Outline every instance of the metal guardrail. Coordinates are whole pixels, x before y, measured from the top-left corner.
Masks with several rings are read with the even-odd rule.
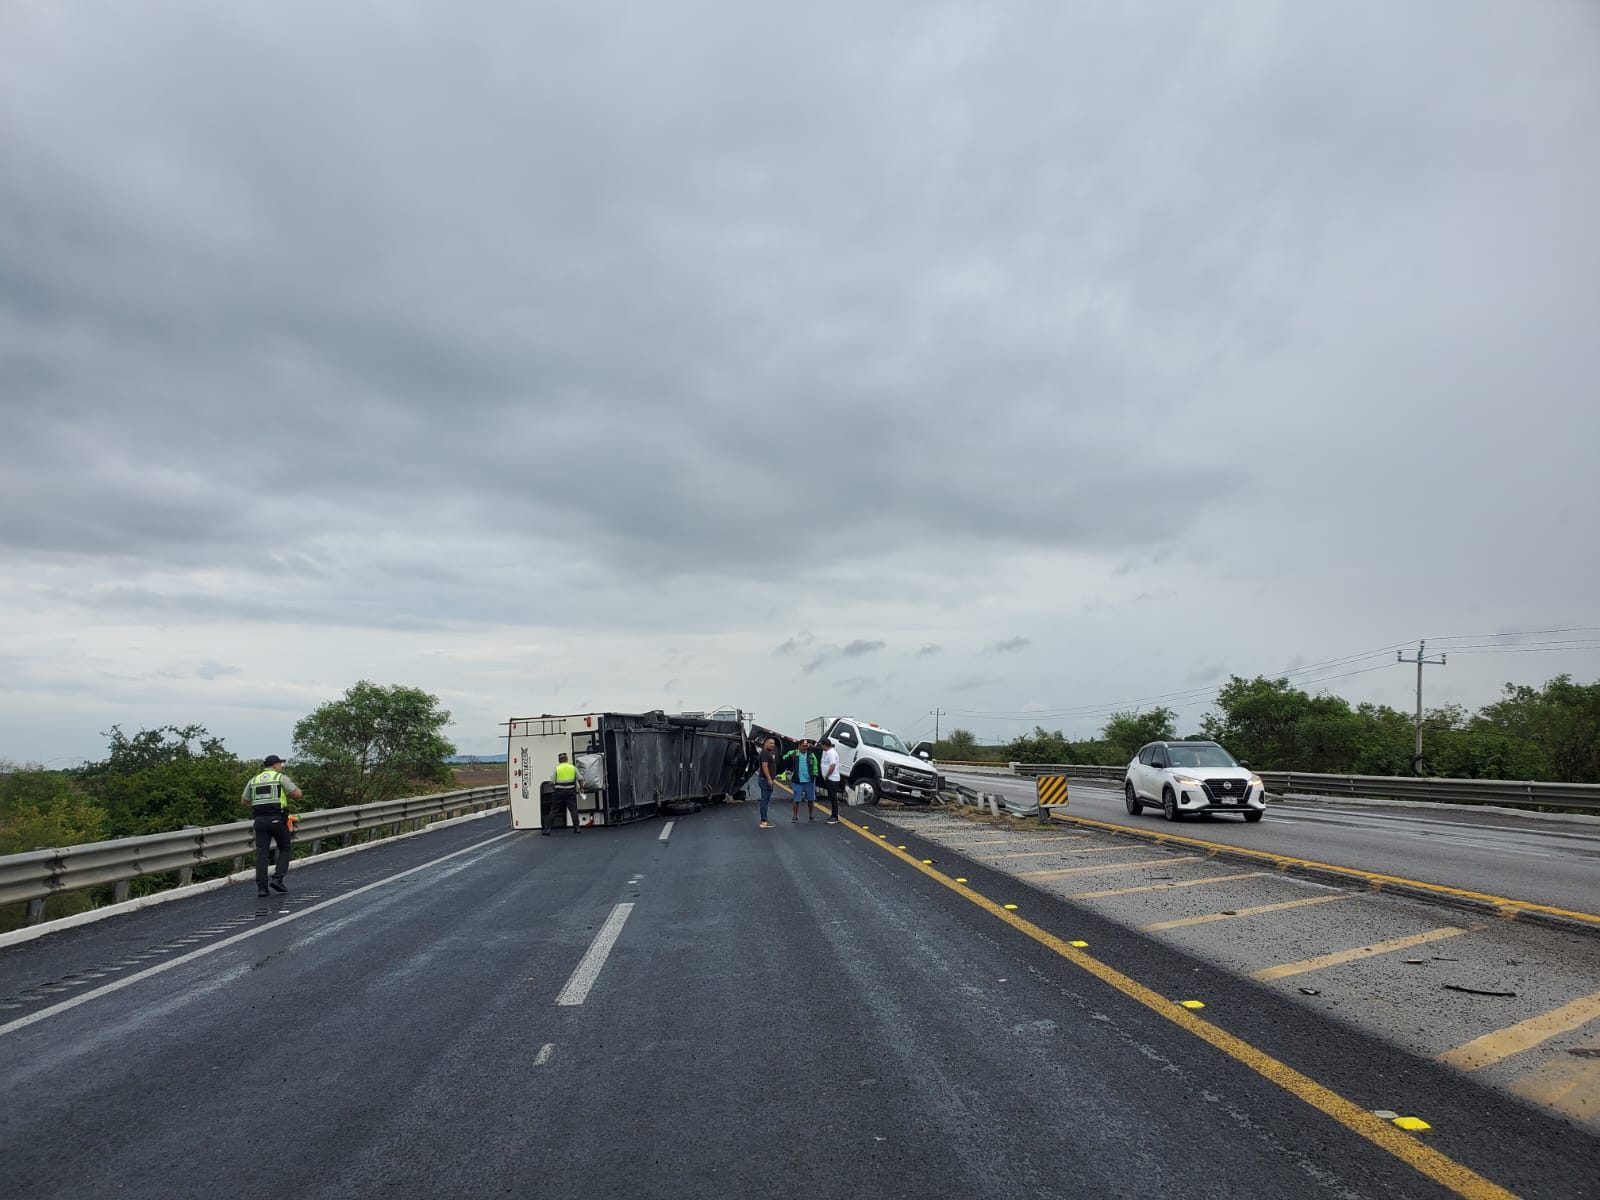
[[[255,850],[251,820],[63,847],[0,857],[0,905],[28,902],[28,924],[38,921],[44,898],[106,884],[117,884],[117,900],[126,899],[129,881],[146,875],[177,872],[179,887],[189,883],[196,866],[233,860],[237,871]],[[478,811],[502,803],[506,792],[502,785],[333,809],[314,810],[297,815],[296,843],[310,841],[312,854],[318,853],[324,840],[337,838],[342,845],[350,845],[360,832],[420,823],[441,815]]]
[[[1600,811],[1600,785],[1546,782],[1319,774],[1315,773],[1259,771],[1269,793],[1277,795],[1302,794],[1404,799],[1464,804],[1490,804]],[[1036,764],[1014,763],[1009,765],[1015,775],[1030,777],[1047,774],[1066,774],[1077,778],[1122,781],[1127,768],[1068,764]]]

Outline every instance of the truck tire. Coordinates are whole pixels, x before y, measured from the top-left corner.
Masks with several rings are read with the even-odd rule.
[[[878,780],[871,776],[864,776],[854,784],[858,790],[858,798],[860,806],[872,806],[877,804],[881,796],[881,788]]]

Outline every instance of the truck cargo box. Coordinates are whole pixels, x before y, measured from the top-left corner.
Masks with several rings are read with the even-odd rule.
[[[551,814],[542,799],[561,752],[579,769],[579,824],[612,825],[659,814],[671,807],[723,800],[741,791],[754,770],[756,746],[740,718],[677,716],[657,711],[643,714],[609,713],[566,714],[511,719],[508,724],[508,795],[513,828],[542,829],[547,819],[567,825],[565,811]]]

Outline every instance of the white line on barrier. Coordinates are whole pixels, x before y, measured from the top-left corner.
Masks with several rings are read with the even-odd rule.
[[[0,1025],[0,1037],[215,952],[262,933],[281,928],[285,925],[468,853],[475,852],[522,832],[513,830],[427,862],[306,908],[282,916],[268,923],[248,929],[210,945],[197,949],[15,1020]]]
[[[631,901],[617,904],[557,998],[556,1003],[561,1006],[578,1006],[583,1004],[620,934],[623,926],[634,906]]]
[[[675,822],[669,820],[665,825],[658,839],[659,841],[664,842],[668,841],[672,829]]]

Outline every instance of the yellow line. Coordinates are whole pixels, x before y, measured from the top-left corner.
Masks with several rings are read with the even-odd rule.
[[[1397,884],[1442,895],[1484,902],[1496,907],[1504,916],[1513,917],[1520,913],[1540,913],[1600,926],[1600,914],[1572,910],[1394,876],[1311,860],[1279,855],[1170,834],[1148,832],[1122,825],[1067,815],[1056,815],[1052,819],[1087,827],[1147,838],[1159,844],[1170,843],[1203,848],[1213,855],[1220,853],[1274,863],[1283,869],[1293,866],[1318,869],[1366,881],[1376,890],[1386,884]]]
[[[1439,1062],[1468,1071],[1491,1065],[1519,1052],[1532,1048],[1557,1035],[1576,1029],[1600,1016],[1600,993],[1595,993],[1519,1023],[1466,1042],[1438,1056]]]
[[[1007,862],[1017,859],[1029,857],[1076,855],[1081,855],[1112,852],[1125,852],[1126,847],[1118,846],[1106,846],[1082,849],[1034,851],[1015,853],[1009,853],[1004,856],[1002,861]]]
[[[1181,856],[1154,860],[1142,860],[1069,868],[1058,868],[1016,873],[1016,878],[1034,881],[1045,881],[1059,879],[1078,874],[1148,867],[1161,867],[1176,863],[1194,861],[1197,856]]]
[[[847,819],[843,823],[865,839],[1026,936],[1317,1109],[1352,1132],[1389,1153],[1467,1200],[1517,1200],[1510,1192],[1241,1039],[1225,1031],[1106,964],[900,850],[886,844]]]
[[[1242,917],[1353,898],[1357,893],[1346,893],[1341,895],[1306,898],[1256,906],[1243,909],[1172,920],[1143,925],[1138,927],[1142,932],[1154,932]]]
[[[1565,1058],[1546,1065],[1511,1086],[1510,1090],[1515,1094],[1536,1103],[1563,1113],[1581,1122],[1592,1124],[1600,1114],[1600,1060],[1580,1060]]]
[[[947,842],[939,843],[957,848],[1010,845],[1037,844],[1039,839],[1029,837],[1025,835],[1000,838],[993,838],[980,841],[969,841],[961,839],[952,839]],[[1049,839],[1064,842],[1085,840],[1080,837],[1062,837]]]
[[[1252,973],[1251,978],[1264,981],[1284,978],[1449,938],[1469,932],[1466,928],[1445,927],[1370,945],[1334,952],[1306,960],[1269,967]]]
[[[1232,874],[1106,890],[1085,892],[1068,895],[1066,899],[1076,900],[1118,896],[1167,889],[1194,886],[1235,880],[1263,877],[1267,872],[1243,872]]]

